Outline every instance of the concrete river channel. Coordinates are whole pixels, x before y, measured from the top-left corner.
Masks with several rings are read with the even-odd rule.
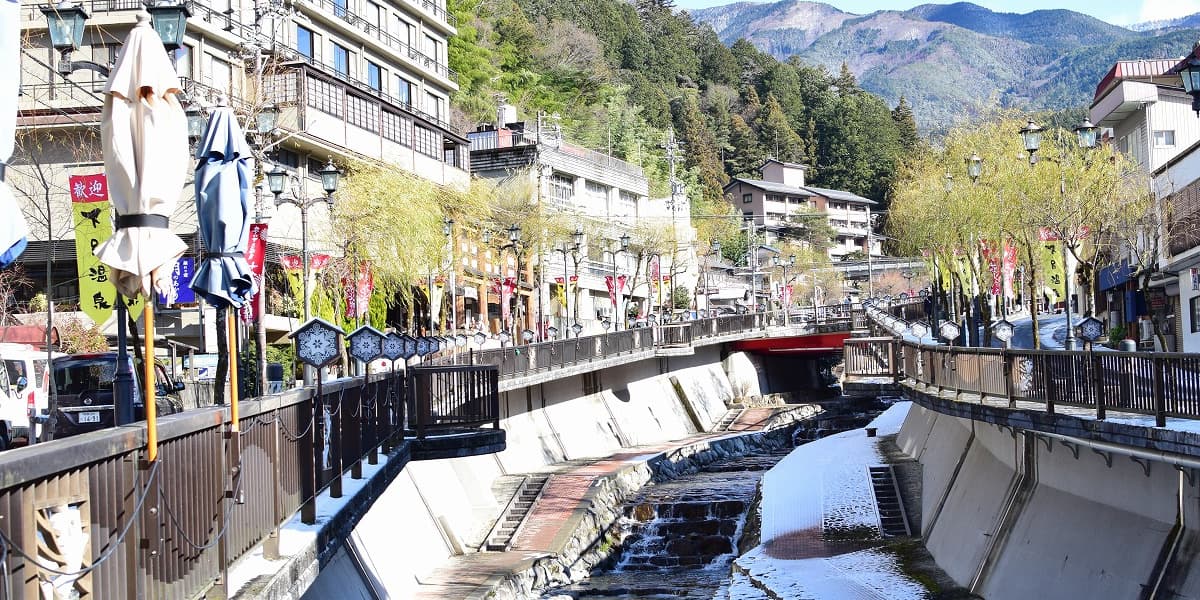
[[[736,600],[729,597],[732,563],[739,553],[739,542],[747,535],[757,539],[757,518],[753,515],[759,483],[764,473],[790,452],[790,447],[768,453],[727,458],[671,480],[647,485],[635,499],[625,504],[623,515],[618,524],[620,541],[607,560],[599,565],[588,579],[571,585],[551,589],[540,595],[541,600],[607,599],[632,600],[680,599],[685,600]],[[793,437],[799,443],[824,435],[859,426],[870,420],[871,414],[859,413],[834,417],[838,412],[824,414],[824,428],[796,429]]]

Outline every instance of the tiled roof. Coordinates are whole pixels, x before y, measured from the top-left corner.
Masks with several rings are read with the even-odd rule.
[[[726,190],[737,183],[741,183],[756,187],[768,192],[772,192],[795,195],[809,196],[813,195],[808,189],[786,185],[779,183],[760,180],[741,178],[735,178],[726,186]]]
[[[809,186],[805,187],[813,195],[819,195],[834,200],[844,201],[862,204],[877,205],[877,202],[847,191],[836,190]]]

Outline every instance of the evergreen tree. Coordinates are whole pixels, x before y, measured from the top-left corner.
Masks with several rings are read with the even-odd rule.
[[[757,128],[757,121],[762,111],[762,105],[755,87],[751,85],[743,86],[741,93],[743,106],[741,114],[746,123],[753,128]]]
[[[768,94],[766,102],[763,106],[758,120],[760,145],[771,155],[779,160],[789,162],[799,162],[804,160],[804,146],[803,141],[790,125],[778,101],[773,94]]]
[[[703,195],[710,200],[720,200],[723,196],[723,188],[728,179],[718,157],[716,144],[711,132],[707,128],[694,96],[690,94],[684,94],[673,99],[670,104],[675,130],[679,139],[687,150],[685,157],[685,167],[694,172],[703,188]]]
[[[846,96],[860,92],[856,78],[846,62],[843,62],[838,77],[834,80],[834,84],[838,89],[839,96]]]
[[[729,118],[729,148],[725,161],[726,169],[729,174],[735,177],[749,177],[756,178],[755,169],[761,165],[764,159],[762,150],[759,145],[757,136],[740,115],[734,114]]]
[[[741,69],[737,60],[729,48],[722,43],[715,32],[710,27],[704,26],[699,29],[697,48],[697,54],[700,61],[700,71],[699,75],[702,81],[735,85],[740,81]]]
[[[917,126],[913,112],[906,100],[905,96],[901,95],[898,104],[893,110],[891,116],[896,125],[899,142],[901,148],[905,154],[910,154],[920,145],[920,140]]]

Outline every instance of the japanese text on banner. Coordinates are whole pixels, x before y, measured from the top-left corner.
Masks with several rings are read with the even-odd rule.
[[[72,210],[76,241],[77,271],[79,277],[80,309],[98,324],[103,325],[112,317],[117,295],[110,268],[93,255],[96,247],[111,237],[113,232],[111,203],[108,198],[105,174],[69,176],[69,186],[72,202]],[[141,313],[143,302],[140,297],[135,299],[126,299],[126,305],[133,314]]]

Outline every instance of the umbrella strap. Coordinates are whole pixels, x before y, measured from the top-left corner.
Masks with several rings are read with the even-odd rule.
[[[244,258],[244,252],[238,251],[233,252],[226,252],[204,253],[202,256],[203,259],[231,258]]]
[[[152,214],[130,214],[128,215],[118,215],[116,221],[116,229],[123,229],[139,227],[150,228],[158,228],[165,229],[169,227],[169,219],[167,216]]]

